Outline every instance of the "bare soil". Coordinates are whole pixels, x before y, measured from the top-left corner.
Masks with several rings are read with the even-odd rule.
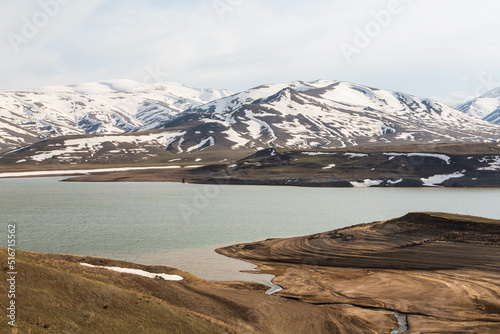
[[[397,219],[360,225],[308,236],[282,239],[273,239],[255,243],[236,245],[216,250],[221,254],[258,264],[261,271],[277,276],[273,281],[284,288],[275,295],[316,305],[351,305],[351,313],[361,316],[356,312],[376,309],[391,310],[406,317],[408,324],[408,333],[500,333],[500,221],[436,213],[413,213]]]

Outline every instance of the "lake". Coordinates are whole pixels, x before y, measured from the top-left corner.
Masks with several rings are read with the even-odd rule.
[[[139,263],[171,266],[188,271],[207,279],[243,279],[235,268],[244,267],[241,261],[227,259],[212,251],[219,246],[277,237],[285,237],[316,233],[356,224],[399,217],[411,211],[439,211],[481,216],[500,220],[500,191],[495,189],[408,188],[311,188],[276,186],[202,185],[175,183],[93,183],[57,182],[64,178],[42,178],[0,179],[0,208],[5,234],[9,223],[17,223],[17,247],[23,250],[97,256],[131,261]]]

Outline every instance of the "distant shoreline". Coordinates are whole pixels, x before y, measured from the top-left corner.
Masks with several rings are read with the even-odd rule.
[[[166,169],[179,169],[183,167],[179,166],[153,166],[151,167],[129,167],[107,168],[94,169],[74,170],[53,170],[37,171],[15,172],[10,172],[0,173],[0,178],[12,178],[35,177],[40,177],[63,176],[72,176],[89,174],[96,173],[123,172],[122,171],[146,170],[155,169],[153,170]]]
[[[397,184],[392,184],[386,181],[381,181],[385,184],[370,184],[369,179],[365,180],[365,183],[356,181],[323,181],[291,178],[273,179],[243,178],[232,177],[220,178],[193,178],[186,168],[194,168],[199,166],[153,166],[149,167],[129,167],[71,170],[44,171],[12,172],[0,173],[0,179],[51,177],[70,177],[63,180],[65,182],[169,182],[199,184],[236,185],[277,186],[286,186],[320,188],[454,188],[493,189],[500,188],[500,184],[492,184],[490,185],[475,183],[471,180],[463,185],[456,184],[432,185],[418,185],[416,179],[411,179],[401,178]]]
[[[214,153],[204,152],[203,158],[196,158],[200,155],[171,155],[162,159],[149,162],[133,163],[129,160],[113,160],[106,164],[97,164],[87,163],[80,165],[52,163],[17,165],[15,157],[0,161],[0,178],[13,177],[56,176],[74,176],[63,181],[96,182],[178,182],[206,184],[273,185],[313,187],[396,187],[413,188],[436,187],[465,188],[500,188],[500,143],[472,143],[460,144],[362,146],[354,148],[330,149],[297,149],[273,148],[263,149],[246,156],[238,156],[232,151]],[[60,170],[53,168],[66,168]]]

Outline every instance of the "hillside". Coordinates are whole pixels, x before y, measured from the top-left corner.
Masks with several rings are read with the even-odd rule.
[[[175,333],[182,327],[182,333],[233,333],[235,329],[215,319],[193,311],[188,310],[156,297],[146,287],[149,282],[149,289],[171,283],[177,291],[179,283],[148,279],[135,275],[126,275],[104,270],[92,269],[81,266],[78,261],[91,261],[93,259],[23,252],[17,251],[16,265],[18,274],[16,278],[17,291],[15,300],[17,306],[16,327],[11,331],[5,320],[0,325],[1,333],[126,333],[132,331],[136,333]],[[3,263],[7,263],[6,249],[2,248],[0,254]],[[0,298],[3,306],[8,303],[7,294],[3,294]],[[123,265],[124,264],[101,260],[103,264]],[[2,290],[7,291],[7,281],[2,279]]]
[[[394,145],[361,147],[332,150],[295,150],[273,149],[264,150],[228,165],[221,164],[199,168],[191,171],[192,182],[203,183],[282,185],[330,187],[413,187],[432,186],[463,187],[500,187],[500,144],[441,144],[439,145]]]
[[[242,158],[234,156],[232,161],[210,160],[210,155],[198,162],[203,166],[186,166],[191,168],[135,170],[101,173],[73,178],[69,181],[166,181],[200,183],[235,184],[300,186],[319,187],[500,187],[500,144],[480,144],[466,143],[459,144],[395,145],[360,147],[326,150],[300,150],[266,149]],[[184,164],[183,159],[172,163]]]
[[[326,307],[337,305],[348,305],[355,309],[376,310],[392,310],[398,319],[399,329],[390,333],[498,333],[500,329],[500,277],[499,273],[500,253],[500,221],[466,216],[438,213],[412,213],[402,217],[385,221],[359,225],[307,236],[281,239],[271,239],[253,243],[230,246],[216,250],[221,254],[258,264],[261,272],[277,275],[273,282],[284,288],[275,295]]]
[[[228,97],[215,100],[199,107],[187,110],[175,119],[164,123],[163,127],[168,128],[182,127],[187,131],[186,140],[190,139],[190,131],[195,130],[214,141],[210,144],[229,146],[233,149],[278,147],[289,148],[335,148],[382,144],[497,141],[500,137],[500,126],[467,115],[439,102],[398,92],[374,88],[352,83],[321,80],[308,83],[299,81],[290,83],[262,85]]]
[[[145,84],[128,80],[113,80],[102,82],[88,83],[65,86],[49,86],[31,90],[0,92],[0,149],[10,149],[34,143],[43,139],[71,135],[94,134],[119,134],[157,127],[158,124],[173,117],[183,110],[201,105],[212,100],[231,95],[228,91],[220,89],[201,89],[174,83]]]
[[[352,83],[320,80],[312,82],[297,82],[263,85],[230,96],[228,91],[196,89],[173,83],[150,85],[118,81],[63,87],[45,88],[45,92],[8,92],[0,94],[0,131],[4,147],[24,146],[1,154],[2,163],[14,163],[16,168],[27,169],[24,165],[49,164],[69,165],[87,163],[110,164],[123,161],[136,162],[164,163],[167,154],[184,156],[201,152],[237,152],[240,156],[268,148],[303,149],[334,149],[348,147],[397,144],[417,144],[483,142],[496,142],[500,140],[500,125],[480,120],[435,101],[403,93],[373,88]]]
[[[463,103],[457,106],[456,105],[456,109],[463,112],[467,114],[493,123],[500,124],[500,87],[488,92],[480,96],[469,101]]]
[[[0,325],[0,333],[100,333],[104,334],[119,333],[169,334],[174,333],[231,333],[238,334],[263,333],[276,334],[297,331],[304,333],[329,333],[333,331],[344,334],[358,332],[373,333],[386,332],[397,325],[390,312],[344,312],[344,307],[326,309],[322,307],[264,294],[267,288],[258,284],[237,282],[207,282],[188,273],[165,267],[139,265],[127,262],[79,256],[34,253],[18,251],[16,262],[17,271],[16,284],[16,328],[11,328],[4,320]],[[173,281],[144,277],[137,275],[81,265],[81,263],[88,263],[93,265],[140,269],[149,272],[181,275],[184,279],[180,281]],[[0,251],[0,258],[5,264],[7,260],[6,251],[3,247]],[[2,294],[0,300],[4,306],[8,303],[7,294]],[[2,290],[7,292],[7,281],[2,279]]]

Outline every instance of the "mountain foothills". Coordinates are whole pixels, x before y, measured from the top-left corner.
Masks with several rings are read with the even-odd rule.
[[[263,85],[235,94],[219,89],[200,89],[172,83],[144,84],[126,80],[113,81],[66,86],[46,87],[31,91],[4,92],[0,94],[0,147],[4,152],[2,161],[20,164],[38,164],[42,162],[65,164],[125,162],[165,163],[177,155],[183,156],[204,151],[212,152],[238,153],[240,159],[245,154],[268,148],[319,149],[333,149],[368,145],[482,142],[498,142],[500,138],[500,125],[486,120],[497,121],[490,112],[484,120],[479,118],[488,112],[477,112],[486,105],[493,107],[494,91],[469,103],[475,111],[457,110],[436,101],[407,94],[345,82],[321,80],[310,82],[297,81],[289,83]],[[480,99],[490,99],[488,104]]]

